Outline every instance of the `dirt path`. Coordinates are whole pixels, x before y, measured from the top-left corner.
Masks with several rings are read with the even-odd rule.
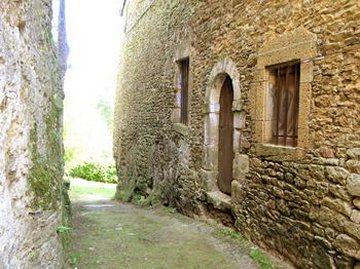
[[[71,268],[86,269],[207,269],[231,269],[276,268],[269,264],[259,264],[249,257],[251,250],[249,244],[239,239],[236,233],[223,228],[209,226],[206,223],[187,218],[167,208],[149,209],[143,209],[127,204],[122,204],[100,196],[86,195],[82,190],[73,196],[73,242],[71,248],[70,258]]]

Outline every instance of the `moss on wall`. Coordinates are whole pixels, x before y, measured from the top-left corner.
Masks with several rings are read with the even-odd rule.
[[[30,150],[32,153],[32,165],[29,174],[28,179],[30,187],[29,194],[32,198],[31,206],[35,209],[52,210],[61,210],[61,195],[63,190],[62,177],[64,171],[62,137],[61,129],[62,124],[60,121],[62,117],[63,109],[62,100],[58,92],[60,80],[57,62],[55,56],[53,63],[53,67],[54,73],[50,74],[50,80],[51,84],[54,88],[51,92],[56,92],[48,98],[48,106],[45,111],[43,123],[41,127],[44,131],[42,132],[44,136],[39,137],[39,123],[35,122],[30,132]],[[40,152],[38,143],[46,143],[46,151]],[[49,40],[51,45],[53,42]]]

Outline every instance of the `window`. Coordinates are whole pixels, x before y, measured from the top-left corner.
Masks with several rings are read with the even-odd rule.
[[[258,51],[257,63],[254,72],[254,82],[251,86],[250,97],[254,105],[250,107],[250,111],[254,124],[254,135],[256,155],[264,157],[273,160],[297,160],[302,159],[305,155],[305,149],[310,147],[310,131],[309,120],[311,108],[311,95],[314,65],[313,60],[318,56],[317,40],[317,36],[302,27],[298,28],[264,40],[263,46]]]
[[[189,109],[191,101],[191,94],[192,82],[190,62],[191,48],[191,43],[188,39],[179,44],[176,49],[174,57],[174,92],[175,96],[173,106],[171,113],[171,120],[173,123],[174,132],[175,131],[183,136],[187,136],[189,132],[188,125],[189,121]]]
[[[180,70],[180,123],[187,125],[188,121],[188,98],[189,78],[189,58],[186,58],[179,61],[178,62]]]
[[[291,62],[283,64],[268,67],[269,75],[267,106],[267,120],[268,118],[267,129],[266,142],[271,144],[296,147],[298,138],[299,99],[299,89],[300,67],[300,62]]]

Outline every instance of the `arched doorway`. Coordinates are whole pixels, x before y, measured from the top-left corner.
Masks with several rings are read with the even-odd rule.
[[[241,133],[245,120],[242,110],[242,106],[240,82],[240,76],[235,64],[230,58],[226,57],[214,66],[210,74],[208,84],[206,90],[206,102],[204,108],[204,155],[202,172],[202,176],[206,185],[207,193],[218,192],[231,196],[231,186],[234,181],[239,181],[243,179],[243,169],[239,168],[248,157],[239,153],[241,137]],[[246,163],[244,166],[248,167]]]
[[[218,184],[219,190],[227,194],[231,194],[231,182],[233,178],[233,160],[234,156],[233,145],[233,117],[232,104],[234,95],[231,77],[227,76],[222,86],[220,95],[220,99],[219,106],[220,104],[219,119],[219,133],[218,148],[219,152],[218,159]]]

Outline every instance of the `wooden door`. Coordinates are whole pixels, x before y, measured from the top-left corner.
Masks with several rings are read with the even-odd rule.
[[[231,77],[227,76],[224,82],[221,90],[220,99],[219,129],[218,162],[218,186],[221,191],[227,194],[231,194],[231,184],[233,173],[233,155],[234,157],[233,148],[233,113],[232,109],[233,95],[233,90]]]

